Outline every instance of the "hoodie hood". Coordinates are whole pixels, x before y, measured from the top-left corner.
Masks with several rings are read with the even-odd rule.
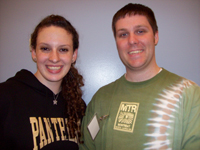
[[[52,97],[53,93],[49,88],[44,85],[37,79],[33,73],[27,70],[23,69],[21,71],[17,72],[15,76],[10,78],[6,81],[10,82],[8,81],[14,81],[19,82],[26,85],[40,93],[41,95],[46,96],[47,96],[47,95]]]

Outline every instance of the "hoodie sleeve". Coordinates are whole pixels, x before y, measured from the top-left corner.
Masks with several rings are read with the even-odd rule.
[[[11,92],[8,87],[6,83],[5,81],[5,83],[1,83],[0,86],[0,112],[1,110],[0,117],[0,149],[5,149],[6,143],[5,144],[4,132],[4,128],[6,119],[8,115],[11,99],[12,94],[9,92]]]

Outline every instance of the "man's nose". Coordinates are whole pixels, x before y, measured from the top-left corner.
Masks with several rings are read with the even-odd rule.
[[[132,44],[137,44],[138,43],[138,39],[137,35],[133,34],[130,34],[129,37],[129,42],[132,46]]]

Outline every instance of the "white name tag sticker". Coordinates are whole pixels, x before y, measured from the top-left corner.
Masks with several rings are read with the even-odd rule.
[[[93,140],[94,140],[96,136],[100,129],[96,114],[95,114],[91,121],[88,125],[88,129],[90,133]]]

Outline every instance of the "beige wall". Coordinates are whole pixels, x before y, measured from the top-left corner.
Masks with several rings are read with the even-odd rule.
[[[30,0],[1,0],[0,3],[0,82],[4,81],[8,78],[12,76],[18,71],[23,68],[30,70],[34,73],[36,70],[36,66],[31,58],[31,54],[29,51],[29,38],[34,28],[42,18],[52,13],[62,15],[68,19],[77,29],[80,35],[80,45],[77,66],[79,68],[85,79],[84,95],[83,97],[87,104],[93,95],[97,90],[100,87],[115,80],[122,75],[125,71],[124,67],[119,59],[114,40],[111,29],[111,22],[113,14],[121,7],[130,2],[139,2],[148,6],[154,10],[158,23],[160,40],[156,48],[156,54],[158,65],[167,69],[177,74],[185,77],[194,81],[200,85],[200,4],[200,0],[140,0],[136,1],[124,0],[83,0]]]

